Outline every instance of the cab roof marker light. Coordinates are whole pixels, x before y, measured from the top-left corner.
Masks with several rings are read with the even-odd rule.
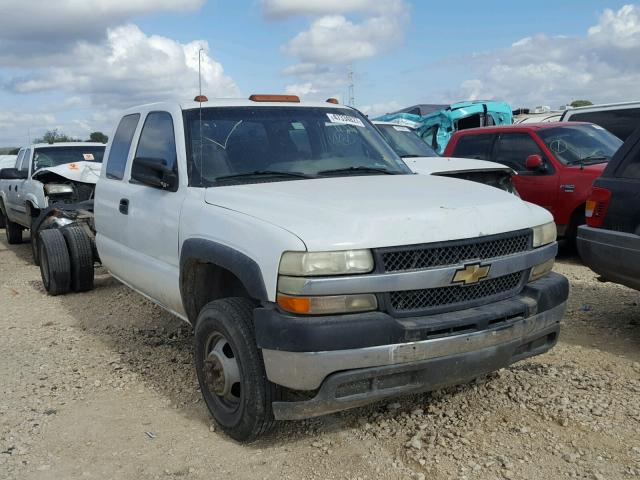
[[[256,102],[279,102],[300,103],[300,98],[295,95],[285,95],[263,94],[254,94],[249,97],[249,100]]]
[[[196,102],[203,103],[208,101],[208,98],[204,95],[198,95],[194,98],[194,102]]]
[[[335,104],[339,104],[339,101],[335,98],[331,97],[326,100],[327,103]]]

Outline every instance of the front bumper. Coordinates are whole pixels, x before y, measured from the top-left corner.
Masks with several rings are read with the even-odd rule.
[[[521,294],[506,300],[461,311],[423,317],[395,319],[381,312],[341,316],[338,323],[333,319],[292,317],[273,309],[259,309],[256,313],[256,331],[258,344],[262,350],[267,377],[272,382],[294,390],[306,391],[314,398],[297,402],[276,402],[272,405],[277,419],[301,419],[330,413],[405,393],[431,390],[462,382],[506,366],[523,358],[543,353],[556,344],[568,294],[568,281],[560,275],[552,273],[537,281],[528,284]],[[291,347],[295,341],[297,348],[278,348],[277,344]]]
[[[640,236],[629,233],[585,226],[580,226],[578,230],[577,245],[581,258],[586,265],[607,280],[640,290]]]

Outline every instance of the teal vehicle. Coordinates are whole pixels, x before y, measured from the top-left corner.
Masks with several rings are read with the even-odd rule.
[[[375,118],[376,121],[393,122],[397,124],[403,124],[413,128],[424,141],[440,154],[444,152],[446,146],[453,133],[459,130],[484,126],[509,125],[513,123],[513,118],[511,106],[505,102],[479,100],[459,102],[450,105],[428,104],[415,105],[402,110]]]

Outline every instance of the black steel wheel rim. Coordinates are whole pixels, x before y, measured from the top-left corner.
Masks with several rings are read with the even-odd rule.
[[[203,365],[203,382],[206,393],[216,407],[228,414],[232,414],[238,411],[242,403],[243,398],[242,377],[239,363],[233,346],[222,333],[216,331],[209,335],[204,352]]]

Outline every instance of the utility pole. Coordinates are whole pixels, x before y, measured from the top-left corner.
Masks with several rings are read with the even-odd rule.
[[[348,75],[348,79],[349,83],[348,88],[348,105],[355,108],[355,93],[354,76],[353,71],[352,64],[349,64]]]

